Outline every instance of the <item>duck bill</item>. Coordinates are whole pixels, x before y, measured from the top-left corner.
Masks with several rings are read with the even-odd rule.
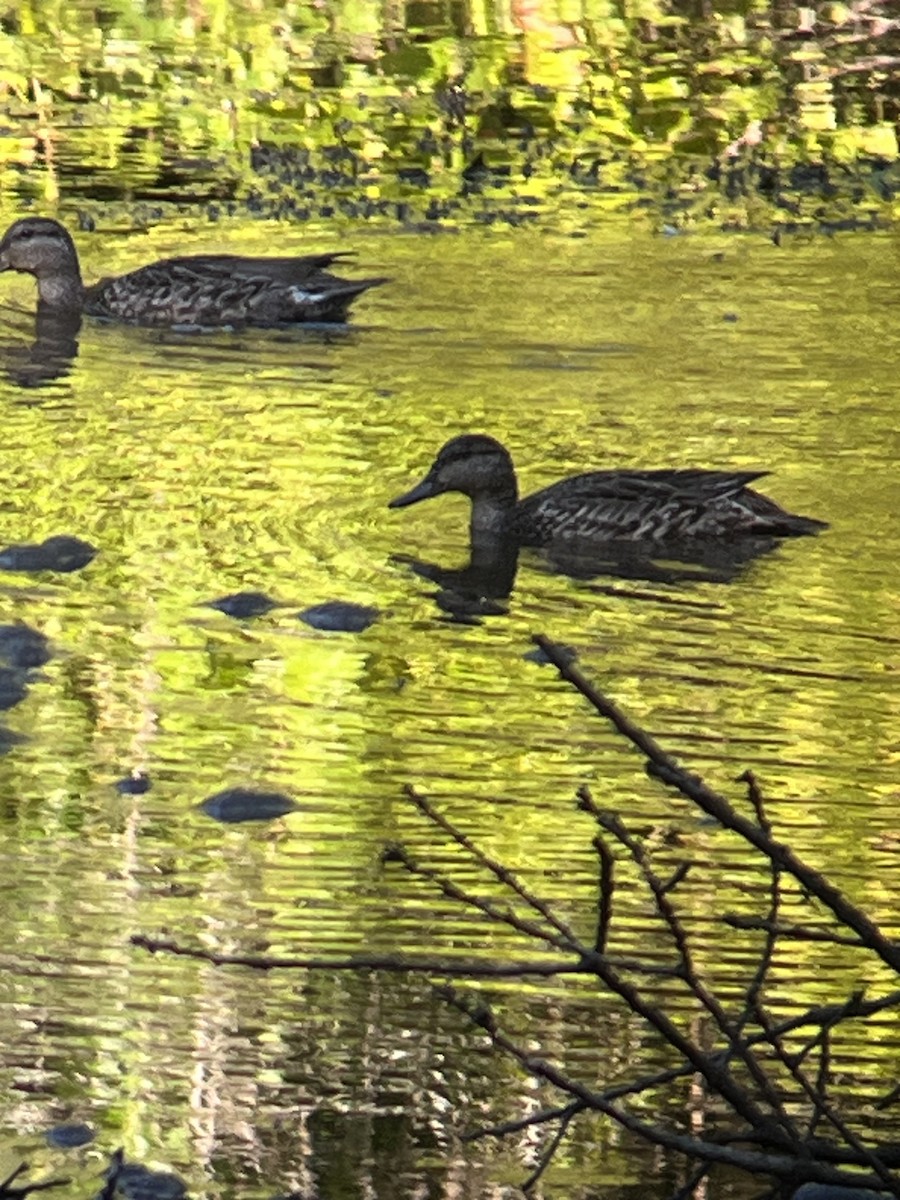
[[[409,491],[395,498],[389,502],[388,507],[392,509],[410,506],[437,494],[434,481],[430,476],[426,476],[423,480]]]

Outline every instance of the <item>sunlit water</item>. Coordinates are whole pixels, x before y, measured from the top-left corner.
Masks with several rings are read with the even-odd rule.
[[[346,331],[186,335],[84,323],[56,378],[34,375],[32,281],[4,275],[0,539],[6,544],[70,532],[101,548],[93,564],[73,576],[0,576],[0,621],[24,620],[51,636],[56,653],[6,724],[23,738],[0,762],[0,1107],[9,1162],[39,1155],[40,1130],[65,1116],[93,1122],[105,1151],[119,1145],[180,1171],[200,1194],[265,1196],[300,1188],[326,1196],[410,1196],[420,1185],[472,1195],[523,1177],[535,1153],[530,1137],[459,1151],[452,1134],[556,1100],[486,1050],[464,1019],[430,995],[427,982],[400,976],[241,972],[133,950],[131,933],[159,934],[226,953],[297,955],[396,952],[469,959],[545,953],[499,932],[379,854],[393,839],[476,892],[486,881],[412,809],[402,790],[410,782],[591,938],[596,880],[592,822],[573,808],[579,784],[653,840],[674,826],[699,871],[679,895],[725,992],[747,982],[756,944],[723,932],[719,912],[765,910],[765,879],[748,891],[747,852],[645,776],[641,762],[555,673],[524,658],[536,631],[577,648],[581,669],[706,779],[743,804],[739,773],[756,770],[780,834],[895,931],[900,557],[895,331],[898,243],[895,235],[784,241],[713,235],[663,239],[616,222],[575,238],[552,232],[471,230],[436,237],[353,229],[341,246],[358,251],[358,272],[390,275],[392,282],[360,299]],[[771,470],[762,488],[786,507],[831,522],[827,534],[788,543],[730,575],[573,578],[533,551],[522,553],[504,613],[471,625],[449,619],[409,560],[450,570],[467,564],[467,510],[460,496],[390,512],[386,502],[418,480],[449,435],[487,431],[511,447],[524,492],[591,466],[700,466]],[[579,984],[488,989],[513,1028],[591,1079],[627,1077],[659,1052],[636,1020]],[[89,280],[177,250],[333,248],[330,229],[185,222],[124,240],[98,233],[78,239]],[[559,1157],[558,1190],[579,1194],[583,1184],[637,1185],[644,1159],[586,1121]],[[800,945],[772,999],[782,1007],[841,997],[864,981],[847,956]],[[287,792],[298,811],[271,824],[223,827],[196,810],[204,796],[238,784]],[[363,634],[319,634],[296,619],[299,609],[331,598],[378,606],[381,619]],[[618,947],[669,957],[643,898],[626,880],[618,893]],[[264,590],[283,605],[262,618],[237,623],[202,603],[244,589]],[[889,1042],[857,1050],[863,1077],[891,1076]],[[112,784],[133,770],[149,774],[151,791],[123,797]]]

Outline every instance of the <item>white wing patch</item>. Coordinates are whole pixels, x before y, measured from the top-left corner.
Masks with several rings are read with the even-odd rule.
[[[322,299],[323,293],[319,292],[306,290],[298,284],[293,284],[289,289],[289,294],[293,302],[300,305],[310,303],[316,304]]]

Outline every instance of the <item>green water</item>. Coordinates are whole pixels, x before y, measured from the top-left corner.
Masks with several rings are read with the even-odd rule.
[[[3,1113],[17,1153],[50,1121],[72,1114],[96,1123],[105,1139],[175,1166],[208,1195],[269,1194],[304,1171],[347,1170],[339,1194],[355,1194],[373,1165],[376,1123],[413,1180],[443,1178],[459,1156],[451,1134],[521,1104],[523,1083],[499,1061],[471,1063],[473,1035],[416,980],[243,974],[132,951],[129,935],[162,933],[225,952],[298,954],[397,951],[464,957],[527,953],[397,869],[377,865],[383,843],[398,837],[472,887],[476,880],[401,797],[405,782],[425,788],[456,821],[590,930],[594,873],[588,820],[573,815],[573,792],[582,781],[641,828],[682,827],[698,859],[723,874],[713,902],[702,884],[684,893],[703,948],[729,987],[741,980],[753,944],[735,944],[722,968],[717,912],[747,905],[731,842],[695,824],[553,673],[522,658],[535,631],[577,647],[584,671],[723,789],[749,764],[759,773],[782,833],[892,929],[897,736],[898,554],[891,308],[897,244],[892,234],[775,246],[763,239],[656,238],[615,225],[583,240],[532,233],[354,237],[361,265],[394,281],[360,301],[352,328],[339,335],[251,333],[184,336],[85,323],[69,375],[33,389],[3,379],[2,538],[14,542],[69,531],[101,547],[96,561],[76,576],[3,579],[1,619],[22,618],[52,636],[57,654],[7,723],[28,738],[0,761],[0,895],[7,934],[0,999]],[[831,521],[832,529],[752,562],[732,580],[570,578],[532,551],[522,554],[505,614],[472,626],[451,622],[400,555],[454,569],[467,561],[466,507],[458,496],[395,512],[385,504],[418,477],[448,435],[485,430],[509,443],[527,489],[590,465],[767,467],[766,490],[789,508]],[[578,1031],[593,1009],[545,985],[506,1000],[511,1020],[592,1063]],[[232,785],[270,786],[294,797],[299,811],[270,826],[221,827],[195,811],[203,797]],[[382,618],[363,635],[317,634],[295,619],[299,608],[331,598],[377,605]],[[848,961],[799,949],[791,966],[794,1003],[846,986]],[[163,228],[115,253],[114,270],[181,246],[198,250],[219,244],[207,229]],[[265,590],[285,605],[255,622],[235,623],[200,602],[249,587]],[[460,1165],[467,1190],[514,1173],[529,1151],[468,1150]],[[588,1123],[560,1161],[560,1186],[579,1189],[601,1152]],[[28,342],[30,281],[3,278],[12,339]],[[626,887],[620,897],[625,945],[648,934],[641,900]],[[123,798],[111,783],[134,768],[151,775],[151,792]],[[257,252],[268,231],[233,225],[227,242]],[[100,274],[97,238],[85,240],[85,276]],[[608,1053],[640,1032],[610,1027]],[[280,248],[310,243],[277,230]]]
[[[161,935],[223,953],[336,956],[395,952],[490,961],[540,954],[379,857],[394,839],[478,895],[491,885],[413,811],[402,790],[412,782],[588,937],[596,919],[593,826],[572,801],[583,782],[656,846],[661,862],[697,861],[677,895],[697,940],[698,962],[735,998],[756,965],[754,938],[723,933],[722,912],[763,913],[767,886],[743,850],[646,777],[641,763],[551,670],[524,658],[537,631],[576,648],[584,671],[683,760],[740,802],[739,773],[756,770],[779,834],[896,935],[900,628],[896,389],[897,230],[834,237],[722,233],[711,220],[684,236],[659,236],[669,214],[587,195],[579,181],[539,189],[539,222],[482,221],[538,184],[516,185],[423,229],[424,202],[365,178],[353,191],[412,204],[417,221],[320,214],[341,189],[321,187],[308,215],[275,221],[245,203],[254,137],[322,139],[299,119],[336,119],[369,77],[356,61],[330,92],[310,64],[336,11],[253,15],[210,4],[202,37],[176,5],[143,17],[117,5],[101,38],[86,10],[23,12],[5,41],[0,228],[34,204],[74,230],[87,281],[173,253],[355,251],[345,273],[391,277],[358,301],[347,330],[186,334],[85,322],[76,333],[36,328],[32,280],[0,275],[0,544],[73,533],[101,550],[89,568],[68,576],[0,574],[0,623],[21,618],[51,637],[55,655],[2,725],[21,737],[0,760],[0,1179],[17,1163],[76,1178],[71,1195],[92,1196],[111,1149],[179,1171],[197,1197],[476,1196],[522,1182],[542,1144],[526,1131],[499,1144],[458,1142],[470,1128],[560,1101],[497,1054],[417,976],[299,972],[250,973],[133,949],[132,934]],[[398,512],[386,504],[421,477],[444,440],[464,431],[492,433],[511,448],[524,492],[591,467],[700,466],[771,471],[761,487],[786,508],[831,522],[823,536],[788,543],[739,569],[580,575],[527,550],[498,590],[502,611],[466,625],[437,603],[468,563],[467,507],[457,495]],[[484,986],[511,1031],[591,1084],[632,1078],[669,1062],[647,1029],[582,980]],[[581,1197],[672,1190],[678,1170],[597,1121],[580,1120],[558,1152],[546,1194]],[[450,36],[424,6],[403,53],[432,55],[414,91],[393,59],[377,79],[381,102],[403,93],[411,112],[468,46],[468,84],[498,90],[522,44],[471,8],[476,27]],[[839,948],[799,944],[775,963],[772,1008],[783,1013],[892,983]],[[889,1089],[896,1076],[896,1032],[886,1019],[872,1040],[850,1029],[832,1052],[858,1092]],[[222,826],[197,811],[205,796],[235,785],[284,791],[298,810],[268,825]],[[615,949],[667,962],[670,951],[627,871],[616,887]],[[298,610],[333,598],[377,606],[381,618],[363,634],[318,634],[296,619]],[[526,40],[528,81],[550,87],[593,51]],[[233,622],[203,602],[249,588],[268,592],[281,606],[255,621]],[[48,1151],[42,1131],[63,1119],[89,1121],[99,1137],[84,1151]],[[457,144],[431,191],[455,195],[463,153]],[[123,797],[113,783],[134,770],[150,775],[150,792]],[[372,12],[347,6],[343,34],[362,38]],[[407,156],[414,134],[395,113],[393,129]],[[596,37],[597,12],[570,22]],[[221,50],[240,43],[246,75]],[[748,115],[732,91],[722,111]],[[749,1195],[721,1179],[716,1195]]]

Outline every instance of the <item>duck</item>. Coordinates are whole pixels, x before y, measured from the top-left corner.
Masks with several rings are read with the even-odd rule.
[[[327,268],[338,259],[349,257],[344,251],[289,257],[247,257],[232,255],[201,255],[167,258],[120,276],[104,279],[85,287],[73,238],[61,223],[49,218],[28,217],[13,222],[0,241],[0,271],[12,270],[33,275],[38,283],[39,310],[61,313],[75,313],[143,325],[207,327],[288,325],[305,322],[345,322],[351,302],[367,290],[386,281],[381,277],[350,281],[328,273]]]
[[[502,443],[487,435],[469,433],[454,437],[442,446],[424,478],[408,491],[388,502],[391,509],[403,508],[448,492],[460,492],[471,499],[470,534],[472,543],[509,540],[524,546],[638,544],[657,546],[722,540],[784,538],[818,534],[828,523],[809,517],[792,514],[749,486],[768,472],[694,469],[600,470],[568,477],[519,500],[516,471],[510,453]]]

